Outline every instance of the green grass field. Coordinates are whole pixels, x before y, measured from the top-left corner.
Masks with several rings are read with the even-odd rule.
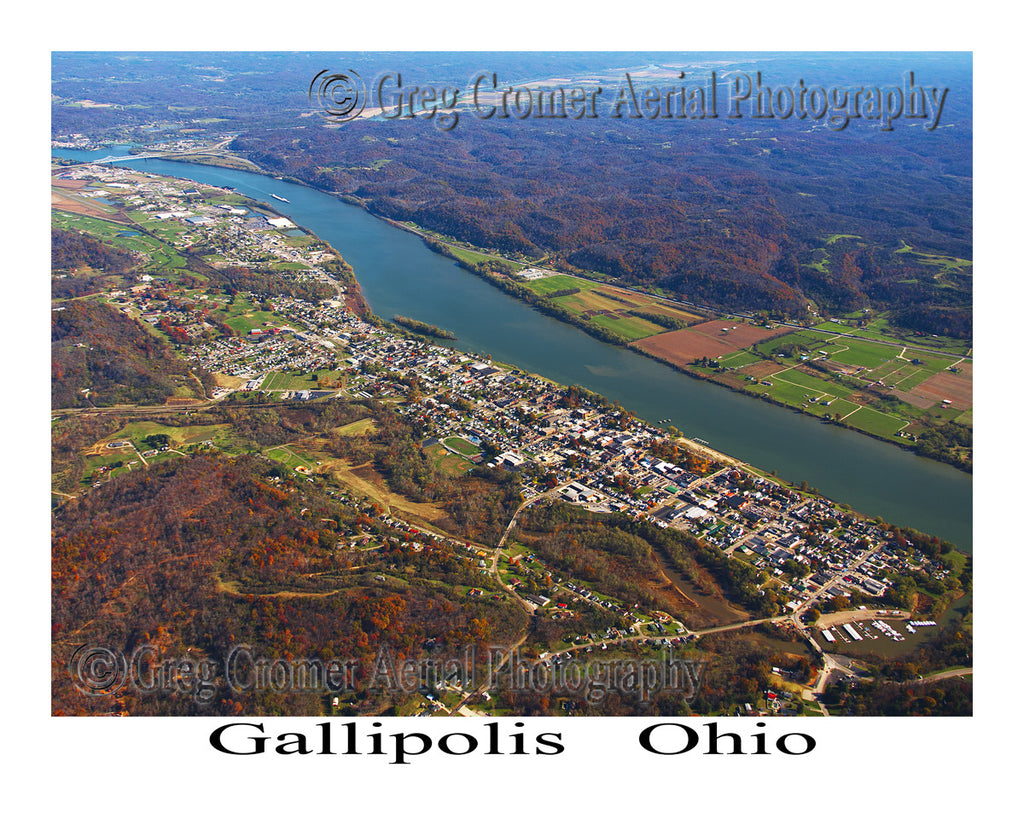
[[[357,437],[375,431],[376,426],[372,418],[365,418],[337,428],[333,431],[339,435]]]
[[[524,269],[526,265],[503,259],[501,257],[467,249],[456,245],[446,244],[446,248],[455,257],[469,264],[475,264],[484,261],[501,261],[512,266],[516,270]]]
[[[465,473],[473,468],[472,464],[464,458],[453,454],[438,443],[424,448],[423,452],[432,462],[435,467],[446,474],[454,477]]]
[[[573,288],[578,288],[582,291],[592,290],[600,286],[598,283],[565,275],[560,274],[543,278],[521,282],[524,286],[536,293],[543,296],[555,291]]]
[[[532,291],[543,296],[562,290],[579,289],[578,293],[552,298],[553,302],[602,328],[608,329],[631,341],[665,332],[666,328],[639,317],[628,314],[628,310],[654,308],[654,300],[648,297],[626,293],[615,292],[610,295],[603,292],[604,286],[599,283],[560,274],[522,283]],[[685,321],[694,318],[688,314],[662,307],[658,312],[678,317]]]
[[[278,391],[296,391],[322,389],[328,389],[320,384],[322,379],[325,383],[328,379],[334,382],[339,374],[331,370],[321,370],[315,372],[298,374],[283,372],[272,372],[268,374],[261,385],[260,389]]]
[[[773,357],[779,348],[788,345],[796,345],[811,350],[820,349],[827,340],[819,334],[804,330],[799,330],[765,341],[750,348],[767,357]]]
[[[782,382],[789,383],[801,388],[806,392],[812,392],[846,398],[851,394],[852,390],[842,385],[836,383],[823,376],[796,369],[792,369],[772,375],[768,380],[777,383]]]
[[[263,329],[268,322],[274,326],[293,326],[282,317],[268,311],[260,310],[246,298],[237,294],[232,304],[224,304],[218,309],[211,311],[212,316],[228,325],[240,335],[248,335],[252,329]]]
[[[864,327],[856,327],[857,321],[866,318],[862,312],[856,311],[842,316],[843,324],[827,321],[817,325],[816,328],[832,333],[841,332],[870,340],[885,341],[892,343],[904,343],[919,348],[931,350],[938,354],[963,356],[967,354],[971,347],[971,341],[941,336],[920,336],[890,325],[885,314],[871,314]],[[919,357],[921,351],[908,351]]]
[[[839,338],[830,343],[819,348],[826,351],[832,360],[842,364],[870,369],[880,366],[884,363],[897,357],[900,352],[899,348],[846,338]]]
[[[761,361],[761,358],[746,350],[740,350],[732,353],[724,355],[719,359],[719,363],[724,367],[741,368],[747,365]]]
[[[873,434],[891,437],[898,431],[908,424],[906,420],[892,415],[883,414],[869,407],[863,407],[844,419],[844,423]]]
[[[169,245],[153,237],[142,234],[134,236],[121,236],[122,233],[133,231],[130,226],[117,224],[93,217],[59,211],[52,211],[52,223],[57,227],[68,230],[80,230],[94,237],[105,241],[122,250],[144,253],[150,258],[143,269],[153,272],[158,271],[165,273],[169,270],[183,269],[186,265],[186,259]]]
[[[263,451],[264,455],[283,464],[289,468],[295,470],[301,467],[305,470],[311,471],[315,471],[315,464],[298,455],[285,445],[269,448]]]
[[[205,425],[176,427],[149,421],[129,422],[116,433],[105,437],[103,441],[131,440],[137,447],[143,450],[147,448],[143,443],[143,439],[153,434],[164,434],[170,438],[172,447],[188,446],[202,441],[215,439],[230,429],[230,424]]]
[[[611,315],[592,315],[589,320],[597,325],[613,331],[632,341],[665,332],[665,328],[661,327],[643,319],[631,316]]]
[[[460,437],[453,436],[445,439],[444,444],[452,449],[468,458],[480,454],[480,448]]]

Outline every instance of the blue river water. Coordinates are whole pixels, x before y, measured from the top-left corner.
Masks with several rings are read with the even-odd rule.
[[[375,313],[388,320],[397,313],[453,331],[459,337],[454,346],[493,357],[564,384],[578,384],[618,402],[649,422],[668,419],[688,437],[706,440],[713,448],[796,483],[803,481],[834,500],[862,512],[949,540],[965,551],[972,551],[972,476],[950,467],[918,456],[894,446],[689,377],[634,352],[595,340],[576,328],[539,313],[429,250],[419,238],[334,197],[301,185],[253,173],[173,161],[126,159],[123,164],[143,171],[232,188],[271,207],[330,243],[353,266],[364,295]],[[52,155],[85,161],[126,153],[126,146],[92,152],[55,149]]]

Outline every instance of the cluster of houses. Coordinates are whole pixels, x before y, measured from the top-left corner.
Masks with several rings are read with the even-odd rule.
[[[366,322],[335,300],[314,304],[292,297],[273,296],[273,320],[243,336],[225,337],[208,321],[211,295],[176,292],[172,281],[149,280],[110,299],[125,312],[161,327],[176,326],[189,338],[185,357],[208,370],[243,377],[245,390],[268,390],[266,375],[282,371],[340,371],[336,387],[317,392],[278,390],[276,395],[305,401],[320,395],[371,397],[391,402],[397,411],[420,422],[429,442],[461,439],[468,446],[448,449],[472,461],[518,473],[525,499],[546,495],[596,511],[624,513],[693,534],[731,557],[746,560],[763,571],[780,598],[793,610],[829,582],[825,597],[857,591],[872,597],[884,594],[891,575],[909,569],[939,570],[924,558],[892,545],[877,549],[889,536],[879,527],[820,498],[805,495],[743,468],[703,459],[699,467],[664,459],[665,433],[600,398],[567,389],[532,374]],[[226,259],[248,264],[261,255],[296,264],[288,275],[339,284],[322,269],[322,245],[294,247],[284,242],[277,226],[232,204],[212,203],[217,189],[200,189],[125,169],[83,166],[65,172],[112,189],[136,210],[151,212],[154,219],[174,218],[186,228],[175,241],[218,244]],[[584,601],[589,593],[569,585],[568,590]],[[607,605],[629,614],[627,604],[611,601]],[[255,294],[241,294],[258,303]]]

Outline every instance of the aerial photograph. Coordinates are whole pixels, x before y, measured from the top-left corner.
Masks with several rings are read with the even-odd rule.
[[[457,717],[478,752],[554,756],[566,739],[512,720],[538,717],[736,718],[969,716],[973,715],[974,67],[970,51],[436,51],[416,51],[53,51],[50,55],[50,715],[218,717],[213,749],[241,755],[274,743],[225,721],[279,716],[331,718],[336,748],[354,718]],[[794,733],[832,721],[784,720]],[[794,738],[782,754],[810,752]]]

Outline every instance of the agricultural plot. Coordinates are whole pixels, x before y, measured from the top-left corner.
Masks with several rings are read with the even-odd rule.
[[[808,407],[808,411],[818,415],[830,414],[834,417],[842,418],[854,412],[860,405],[848,400],[841,398],[829,398],[817,402]]]
[[[560,274],[528,281],[523,281],[522,284],[539,295],[544,296],[552,292],[573,288],[578,288],[582,291],[593,290],[600,286],[596,283],[566,275]]]
[[[561,274],[521,283],[538,295],[547,296],[565,290],[578,290],[579,292],[552,298],[552,302],[603,328],[610,330],[632,341],[666,332],[666,327],[632,313],[648,313],[664,316],[687,324],[698,320],[697,316],[667,305],[650,296],[601,284],[593,281]]]
[[[791,331],[784,331],[772,337],[761,342],[755,342],[753,346],[754,351],[766,357],[774,357],[780,348],[792,345],[806,350],[819,349],[831,339],[823,338],[820,334],[806,330]]]
[[[800,388],[805,392],[812,395],[841,397],[846,398],[852,394],[852,390],[836,383],[824,377],[800,368],[793,368],[775,374],[770,378],[775,383],[784,382]]]
[[[881,413],[869,407],[861,407],[857,410],[844,418],[844,423],[853,427],[875,435],[887,437],[895,437],[896,433],[908,425],[907,420],[891,415]]]
[[[716,359],[722,356],[737,352],[786,331],[774,330],[747,324],[718,320],[700,324],[681,330],[667,332],[635,342],[636,346],[662,359],[681,366],[689,365],[693,360],[704,357]]]
[[[761,358],[746,350],[742,350],[734,353],[724,355],[719,359],[719,363],[724,367],[737,368],[747,368],[752,365],[762,362]]]
[[[526,265],[517,263],[495,256],[476,251],[470,250],[456,245],[446,244],[445,247],[451,254],[460,260],[470,264],[475,264],[485,261],[500,261],[506,264],[511,265],[513,269],[518,270],[524,269]]]
[[[951,407],[962,411],[973,407],[973,385],[971,375],[962,371],[956,374],[945,370],[928,378],[909,391],[911,396],[918,396],[936,403],[950,402]]]
[[[936,353],[961,356],[970,354],[971,341],[956,338],[911,332],[891,325],[884,314],[872,316],[863,327],[856,326],[857,322],[864,319],[864,315],[859,311],[845,315],[839,322],[828,321],[816,325],[816,329],[830,333],[842,333],[869,340],[911,345],[916,348],[930,349]],[[920,355],[920,350],[910,351]]]
[[[635,340],[644,338],[664,332],[664,328],[643,319],[620,314],[612,311],[608,311],[587,316],[590,321],[599,326],[613,331],[630,340]]]
[[[865,341],[863,342],[846,338],[836,339],[821,349],[828,353],[830,359],[839,363],[871,370],[882,365],[898,356],[899,352],[898,348],[884,346]]]
[[[799,331],[757,346],[756,350],[764,355],[775,356],[780,348],[794,344],[806,351],[807,355],[821,365],[863,382],[864,386],[883,386],[896,390],[896,396],[911,406],[926,409],[947,398],[962,410],[971,405],[971,364],[942,353],[926,353],[887,343],[883,344],[867,339],[855,339],[833,335],[829,338],[816,337],[816,332]],[[955,374],[947,371],[954,363],[960,372]],[[821,325],[829,330],[835,325]]]

